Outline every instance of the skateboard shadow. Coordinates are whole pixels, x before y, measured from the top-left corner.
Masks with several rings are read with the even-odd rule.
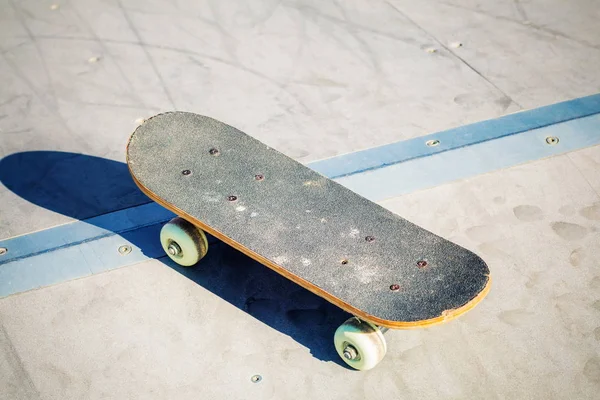
[[[164,256],[157,237],[157,229],[147,229],[118,233],[148,256],[154,258],[159,257],[162,262],[203,287],[273,328],[289,336],[310,350],[313,356],[323,361],[333,361],[344,367],[333,346],[333,334],[340,323],[349,318],[349,314],[232,248],[212,238],[208,255],[196,267],[188,268],[180,267]],[[0,182],[11,191],[28,201],[51,211],[90,223],[104,229],[114,231],[114,222],[109,218],[90,218],[120,210],[145,204],[151,201],[134,185],[125,163],[88,155],[53,151],[32,151],[12,154],[0,160]]]

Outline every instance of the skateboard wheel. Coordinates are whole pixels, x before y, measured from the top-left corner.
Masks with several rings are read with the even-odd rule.
[[[334,337],[335,348],[342,359],[350,366],[358,370],[368,370],[373,368],[382,360],[386,353],[387,349],[386,341],[380,329],[375,325],[366,321],[362,321],[355,317],[353,317],[344,322],[336,331]]]
[[[162,247],[168,256],[176,263],[183,266],[191,266],[195,264],[206,255],[208,248],[208,244],[206,236],[203,231],[194,225],[182,218],[176,217],[163,226],[160,233],[160,239]]]

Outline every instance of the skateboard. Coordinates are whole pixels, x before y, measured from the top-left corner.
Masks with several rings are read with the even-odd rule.
[[[489,291],[491,279],[488,267],[477,255],[410,222],[301,164],[235,128],[211,118],[191,113],[169,112],[152,117],[139,126],[131,136],[127,146],[127,165],[134,181],[147,196],[179,216],[162,226],[160,241],[167,255],[182,267],[195,265],[208,251],[207,233],[235,248],[301,286],[331,302],[354,316],[341,324],[334,334],[334,345],[342,360],[355,369],[364,370],[372,368],[382,360],[387,350],[384,334],[388,329],[405,329],[426,327],[453,319],[474,307]]]

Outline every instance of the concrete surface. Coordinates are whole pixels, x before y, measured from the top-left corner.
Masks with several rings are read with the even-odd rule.
[[[431,230],[478,252],[489,263],[494,279],[491,293],[478,307],[461,318],[441,326],[415,331],[391,331],[387,333],[388,355],[376,369],[366,372],[353,372],[340,365],[330,341],[334,330],[346,317],[341,311],[224,245],[214,246],[201,266],[182,270],[163,258],[0,300],[0,317],[6,341],[2,366],[9,398],[141,398],[288,399],[305,398],[420,398],[463,399],[504,398],[533,399],[595,399],[600,387],[600,275],[597,270],[600,251],[600,196],[584,176],[593,172],[579,162],[589,157],[599,160],[600,146],[405,195],[382,204]],[[249,378],[259,373],[264,379],[255,385]]]
[[[499,1],[384,1],[357,0],[349,2],[297,1],[150,1],[128,0],[32,1],[0,0],[0,133],[0,157],[24,150],[62,151],[124,161],[124,145],[137,120],[167,110],[177,109],[209,115],[245,131],[300,161],[309,161],[383,144],[600,91],[600,47],[599,7],[591,0],[541,2]],[[2,217],[2,239],[63,223],[71,218],[36,207],[6,191],[0,191],[0,202],[13,205],[10,215]],[[115,198],[82,217],[88,217],[145,201],[141,197]],[[61,177],[50,168],[44,179],[60,181]]]
[[[137,120],[171,108],[206,114],[235,126],[303,162],[365,148],[600,91],[600,9],[595,1],[376,1],[331,2],[311,1],[203,2],[185,1],[0,1],[0,158],[24,151],[42,167],[35,179],[57,189],[40,193],[38,203],[0,187],[0,238],[5,238],[147,202],[128,181],[113,179],[123,175],[124,145]],[[598,396],[600,381],[600,146],[468,179],[384,201],[383,205],[430,230],[478,252],[490,265],[494,280],[489,297],[460,320],[425,330],[388,332],[388,356],[377,369],[360,374],[341,366],[330,342],[334,330],[346,314],[228,248],[217,244],[201,267],[183,270],[160,259],[0,299],[0,399],[154,399],[439,398],[592,399]],[[80,158],[99,160],[92,169],[78,169]],[[19,180],[19,163],[3,172]],[[249,381],[254,373],[264,376],[260,384]]]

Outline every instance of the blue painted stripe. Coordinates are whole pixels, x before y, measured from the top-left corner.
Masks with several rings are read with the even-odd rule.
[[[155,203],[150,203],[144,205],[114,212],[85,220],[66,224],[29,234],[8,239],[0,242],[0,247],[4,247],[9,250],[0,260],[0,265],[25,257],[40,254],[63,247],[72,246],[85,242],[120,233],[171,219],[174,214]]]
[[[50,253],[39,253],[33,256],[15,260],[0,267],[0,297],[94,274],[154,258],[165,256],[158,239],[161,224],[156,224],[117,235],[105,236],[96,240],[85,242],[75,246],[61,247]],[[131,253],[122,256],[118,250],[121,245],[129,245],[132,249]],[[71,224],[72,228],[76,228],[76,224]]]
[[[374,201],[378,201],[457,180],[547,157],[557,155],[595,145],[600,145],[600,114],[591,116],[525,132],[518,135],[513,135],[442,153],[430,157],[418,158],[405,162],[336,179],[337,182]],[[547,136],[559,137],[558,145],[548,145],[545,140]]]
[[[480,122],[408,140],[360,151],[323,160],[310,164],[311,168],[332,179],[338,178],[404,162],[410,160],[440,153],[492,140],[559,123],[600,113],[600,93],[586,97],[512,114],[495,119]],[[425,145],[428,140],[439,140],[439,145],[432,147]]]
[[[341,156],[309,164],[314,169],[372,200],[376,201],[455,180],[594,145],[600,144],[600,94],[520,113],[386,146]],[[171,218],[174,214],[154,203],[144,205],[1,241],[0,246],[8,248],[9,252],[2,257],[0,264],[0,297],[120,267],[164,255],[158,240],[158,233],[163,222]],[[118,251],[118,246],[129,244],[134,250],[124,257]],[[550,147],[545,140],[546,136],[557,136],[560,142]],[[440,145],[432,148],[424,146],[424,142],[432,139],[440,140]]]

